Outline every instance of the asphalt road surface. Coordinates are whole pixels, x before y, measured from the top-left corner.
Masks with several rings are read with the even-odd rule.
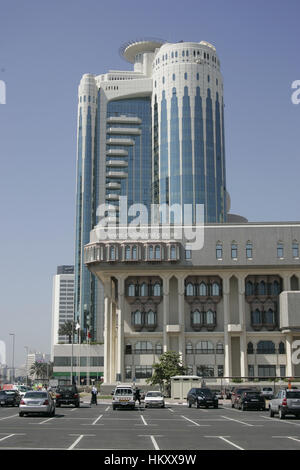
[[[291,416],[283,420],[269,417],[268,411],[248,411],[244,412],[232,409],[230,405],[220,405],[218,409],[203,409],[189,408],[184,404],[167,404],[165,409],[147,409],[137,406],[135,410],[113,410],[110,402],[102,402],[97,405],[81,404],[80,408],[67,407],[56,408],[56,417],[31,416],[19,417],[18,408],[0,408],[0,449],[91,450],[174,450],[300,450],[300,420]]]

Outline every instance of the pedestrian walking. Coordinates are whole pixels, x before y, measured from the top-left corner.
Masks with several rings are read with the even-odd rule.
[[[137,388],[135,391],[135,401],[138,401],[140,406],[141,404],[141,400],[140,389]]]
[[[98,392],[96,387],[94,386],[93,385],[91,392],[91,405],[94,404],[98,405],[97,404],[97,394]]]

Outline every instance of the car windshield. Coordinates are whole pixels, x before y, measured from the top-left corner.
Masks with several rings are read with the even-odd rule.
[[[27,392],[24,397],[25,398],[33,398],[37,399],[42,398],[46,398],[48,397],[47,393],[43,392]]]
[[[60,391],[73,391],[75,390],[74,386],[70,386],[65,385],[58,387],[57,390]]]
[[[7,395],[12,396],[10,395],[15,395],[16,392],[14,391],[5,391],[4,393]]]
[[[272,388],[263,388],[263,391],[272,391]]]
[[[197,395],[201,395],[201,394],[205,396],[212,396],[212,392],[208,389],[196,389],[196,393]]]
[[[243,395],[249,397],[256,397],[261,395],[257,392],[247,391],[248,392],[244,392]]]
[[[162,397],[162,396],[161,392],[148,392],[146,396],[149,397]]]
[[[28,391],[27,390],[27,388],[25,386],[21,387],[23,386],[19,387],[19,391],[24,392]]]
[[[132,395],[132,389],[126,388],[119,388],[121,389],[116,389],[115,391],[115,395]]]
[[[288,400],[290,397],[291,399],[295,398],[300,399],[300,391],[287,391],[287,396]]]

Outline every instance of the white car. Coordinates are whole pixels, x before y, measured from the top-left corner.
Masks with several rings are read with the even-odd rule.
[[[148,391],[145,396],[144,400],[144,404],[145,408],[150,407],[159,407],[163,408],[165,407],[165,403],[163,394],[159,391]]]

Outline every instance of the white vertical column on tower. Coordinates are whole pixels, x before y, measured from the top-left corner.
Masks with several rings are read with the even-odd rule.
[[[169,348],[168,340],[167,327],[167,326],[169,322],[169,277],[167,276],[162,276],[163,282],[163,352],[167,352]]]
[[[224,377],[231,377],[232,368],[231,365],[231,337],[228,331],[228,327],[230,314],[230,301],[229,297],[230,291],[230,282],[229,277],[223,277],[223,292],[224,314]]]
[[[245,309],[245,275],[241,275],[238,280],[239,310],[239,322],[241,327],[240,344],[240,363],[241,377],[248,377],[247,350],[247,341],[246,332]]]
[[[178,319],[180,328],[179,339],[179,353],[181,356],[182,360],[182,364],[185,364],[185,333],[184,310],[184,296],[185,292],[184,279],[185,281],[184,275],[180,275],[182,276],[177,276],[178,284]]]
[[[125,377],[124,376],[124,317],[125,301],[124,297],[125,293],[125,276],[117,276],[118,284],[118,297],[117,320],[117,374],[120,378],[120,381],[124,381]]]
[[[111,319],[111,283],[110,279],[106,279],[103,283],[104,289],[104,383],[111,383],[110,370],[110,364],[111,360],[110,353],[110,341]]]
[[[292,353],[292,345],[293,339],[291,331],[286,334],[286,376],[288,377],[292,377],[293,375]]]

